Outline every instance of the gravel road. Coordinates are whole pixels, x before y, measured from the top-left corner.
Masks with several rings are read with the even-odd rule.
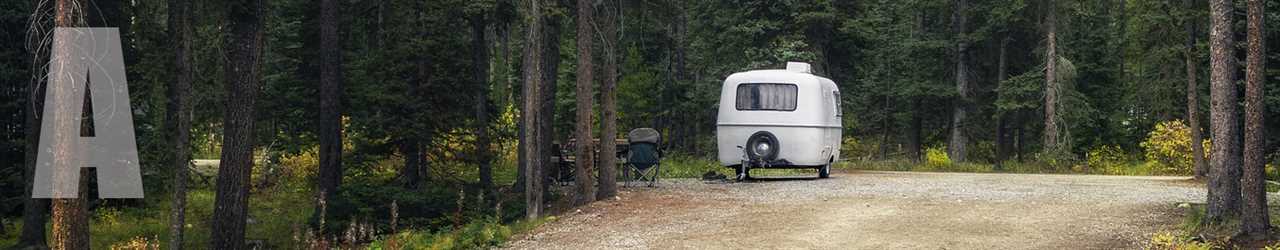
[[[505,247],[511,249],[974,249],[1141,249],[1153,232],[1174,227],[1180,220],[1179,203],[1204,201],[1204,187],[1183,177],[1130,177],[1112,176],[886,172],[855,171],[835,174],[832,179],[774,179],[739,183],[707,182],[689,179],[663,181],[658,188],[630,188],[623,191],[619,199],[599,202],[566,215],[531,232],[520,236]]]

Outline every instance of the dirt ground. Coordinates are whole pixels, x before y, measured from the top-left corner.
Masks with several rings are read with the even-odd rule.
[[[1181,177],[1132,177],[1110,176],[886,172],[855,171],[835,174],[831,179],[793,178],[769,179],[738,183],[687,179],[663,181],[658,188],[638,187],[624,189],[619,199],[599,202],[570,213],[529,233],[519,236],[505,248],[514,249],[1072,249],[1140,249],[1154,232],[1175,227],[1181,217],[1180,203],[1204,202],[1204,187]]]

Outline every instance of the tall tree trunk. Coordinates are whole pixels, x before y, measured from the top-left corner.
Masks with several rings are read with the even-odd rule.
[[[48,56],[43,55],[49,46],[45,39],[27,39],[32,53],[31,77],[26,88],[27,96],[24,114],[25,143],[23,177],[24,182],[23,201],[23,221],[21,231],[16,248],[41,249],[48,247],[46,229],[50,204],[48,199],[32,199],[32,194],[41,129],[41,117],[37,112],[43,110],[44,97],[46,92],[43,79],[47,69]],[[37,20],[32,20],[30,24],[43,27],[27,35],[35,37],[45,37],[52,36],[52,32],[47,31],[46,20],[42,18]],[[48,10],[39,4],[45,0],[33,0],[34,16],[45,17]]]
[[[339,10],[338,0],[320,0],[319,28],[320,56],[319,105],[317,120],[317,133],[319,148],[318,185],[320,196],[326,199],[334,196],[339,190],[343,177],[342,156],[342,128],[341,113],[343,108],[341,102],[343,89],[342,78],[342,63],[338,14]]]
[[[1011,149],[1009,132],[1009,117],[1012,112],[1004,111],[997,111],[997,119],[995,139],[996,152],[995,167],[999,170],[1002,166],[1004,161],[1008,160]],[[1007,34],[1003,34],[1001,39],[998,41],[997,84],[996,89],[998,90],[1007,78],[1008,73],[1008,46],[1012,39]]]
[[[1200,179],[1207,177],[1208,172],[1208,166],[1204,158],[1203,138],[1199,115],[1198,72],[1195,51],[1196,33],[1194,19],[1188,17],[1183,24],[1187,36],[1184,45],[1184,52],[1187,82],[1186,90],[1187,108],[1187,121],[1191,135],[1191,142],[1194,169],[1193,170],[1195,178]],[[1194,7],[1194,0],[1183,0],[1184,8],[1191,9]]]
[[[660,123],[653,126],[664,133],[670,133],[675,131],[674,120],[676,116],[673,103],[678,103],[677,95],[684,85],[688,78],[686,63],[687,55],[687,12],[684,6],[685,2],[681,1],[676,1],[676,10],[675,18],[671,19],[672,23],[672,36],[673,43],[672,68],[670,71],[673,76],[671,81],[664,81],[662,95],[658,107],[660,107],[659,118]],[[678,143],[673,143],[673,140],[683,140],[668,134],[666,138],[671,139],[663,142],[670,146],[681,145]]]
[[[192,87],[193,76],[191,59],[192,15],[190,2],[184,0],[168,0],[168,26],[171,40],[175,46],[173,62],[173,78],[168,89],[169,99],[166,122],[170,132],[170,146],[175,147],[170,163],[174,170],[172,184],[172,203],[170,211],[169,234],[169,243],[170,249],[181,249],[184,244],[188,173],[190,164],[190,139],[191,117],[192,110],[190,94]]]
[[[617,61],[617,50],[618,40],[617,28],[621,7],[618,1],[606,1],[602,32],[603,39],[602,43],[604,61],[601,91],[601,109],[602,115],[601,119],[602,127],[601,136],[599,176],[600,191],[598,195],[600,199],[612,198],[617,195],[616,172],[616,159],[617,114],[616,95],[615,91],[618,76]]]
[[[1044,138],[1043,144],[1045,153],[1055,153],[1065,149],[1059,141],[1060,137],[1058,123],[1057,124],[1058,116],[1057,111],[1060,86],[1057,77],[1057,58],[1059,57],[1057,49],[1057,24],[1056,1],[1046,1],[1049,7],[1046,20],[1047,32],[1047,42],[1045,64],[1045,75],[1046,81],[1045,85],[1044,120]]]
[[[1015,158],[1018,162],[1024,162],[1024,153],[1026,135],[1025,132],[1026,124],[1024,124],[1028,119],[1025,110],[1014,111],[1014,120],[1012,123],[1017,125],[1014,129],[1013,147]]]
[[[1247,0],[1248,52],[1246,62],[1246,81],[1244,106],[1245,126],[1243,157],[1243,177],[1241,182],[1243,199],[1242,210],[1242,232],[1254,239],[1265,239],[1270,229],[1270,224],[1267,206],[1267,194],[1265,188],[1265,142],[1266,144],[1264,121],[1265,107],[1264,100],[1265,65],[1264,20],[1264,4],[1262,0]]]
[[[967,4],[965,0],[955,0],[953,15],[953,33],[955,37],[955,85],[958,93],[958,97],[953,105],[952,129],[948,146],[948,154],[950,159],[955,162],[962,162],[966,161],[968,139],[966,134],[967,112],[969,89],[969,75],[967,52],[968,54],[968,45],[964,37],[967,30],[967,18],[965,14]]]
[[[401,143],[401,153],[404,158],[404,163],[400,174],[403,179],[403,185],[407,188],[416,189],[422,181],[422,176],[420,175],[422,163],[422,151],[420,142],[415,139],[407,139]]]
[[[226,99],[224,106],[224,135],[222,152],[216,187],[216,195],[212,221],[211,249],[245,249],[245,228],[249,199],[249,192],[253,162],[255,114],[255,106],[260,84],[260,62],[262,39],[262,30],[264,11],[263,0],[234,0],[227,3],[227,34],[222,48],[227,52],[224,66]]]
[[[879,152],[878,159],[883,160],[887,159],[890,146],[890,141],[892,130],[892,115],[891,100],[888,95],[884,95],[883,98],[882,109],[881,140],[879,144]]]
[[[1237,95],[1235,87],[1237,64],[1234,54],[1235,39],[1232,31],[1234,6],[1231,0],[1210,0],[1211,18],[1210,46],[1211,76],[1211,128],[1213,144],[1211,150],[1209,178],[1207,201],[1208,205],[1205,222],[1210,223],[1220,222],[1236,216],[1240,210],[1241,191],[1239,182],[1241,174],[1236,111]]]
[[[576,116],[575,133],[577,141],[576,145],[575,180],[576,194],[575,205],[582,205],[592,202],[596,197],[594,189],[595,183],[592,179],[593,166],[595,153],[592,147],[592,127],[594,123],[593,117],[594,71],[592,44],[594,36],[593,1],[587,0],[578,0],[577,7],[577,33],[578,63],[576,85]]]
[[[492,195],[493,186],[489,131],[488,132],[489,120],[488,113],[490,105],[488,97],[489,93],[489,43],[486,31],[488,23],[483,13],[472,14],[471,20],[472,36],[472,60],[474,83],[480,87],[476,95],[475,120],[475,131],[476,135],[475,148],[475,163],[478,167],[480,182],[486,196]]]
[[[923,110],[922,101],[920,97],[914,97],[912,101],[912,116],[908,126],[908,138],[907,153],[908,157],[912,163],[920,163],[923,158],[923,140],[922,136]]]
[[[541,215],[542,195],[541,189],[543,161],[538,159],[544,158],[541,148],[542,143],[537,136],[540,129],[536,124],[542,115],[541,95],[543,80],[542,76],[543,68],[543,50],[538,46],[536,41],[542,41],[544,25],[543,12],[543,0],[528,0],[529,6],[525,19],[528,24],[525,41],[531,41],[525,47],[523,78],[526,82],[523,87],[524,93],[522,119],[525,126],[524,141],[521,145],[521,151],[525,152],[527,165],[525,173],[526,219],[536,219]]]
[[[528,157],[523,149],[528,142],[526,141],[527,137],[527,127],[522,118],[517,123],[517,144],[519,145],[517,151],[517,172],[516,181],[513,183],[511,191],[516,192],[524,192],[527,179],[526,179],[528,167]],[[525,91],[522,85],[522,96],[528,94],[526,89]],[[521,116],[523,117],[523,107]]]
[[[88,175],[84,168],[76,168],[76,170],[55,171],[54,176],[61,176],[57,180],[69,180],[66,175],[68,171],[76,171],[80,173],[78,193],[77,198],[52,199],[52,209],[51,218],[52,222],[51,249],[89,249],[88,200],[87,183]],[[85,10],[82,2],[74,0],[59,0],[55,2],[54,23],[56,27],[85,27]],[[79,122],[58,122],[56,118],[53,127],[57,131],[76,131],[87,132],[89,126],[84,126]],[[74,46],[68,41],[53,41],[54,52],[61,51],[68,52],[72,49],[58,49],[58,47]],[[55,53],[52,57],[65,59],[53,59],[53,61],[71,61],[74,55]],[[62,152],[64,156],[71,153],[70,148],[56,147],[54,152]],[[84,107],[90,107],[90,102],[84,102]],[[58,95],[60,91],[55,91],[49,95]],[[85,99],[89,98],[89,92],[85,91]],[[74,112],[80,113],[80,109]]]
[[[79,183],[78,194],[77,198],[53,199],[52,204],[52,226],[51,249],[59,250],[70,249],[89,249],[90,245],[88,205],[88,191],[87,178],[90,172],[82,168],[79,172],[81,176]]]
[[[541,159],[543,166],[542,175],[545,181],[555,174],[547,169],[557,166],[551,157],[557,150],[554,146],[556,133],[554,123],[557,99],[559,69],[560,59],[560,43],[563,18],[559,15],[546,15],[543,33],[543,56],[542,83],[540,92],[542,109],[539,121],[539,131],[540,151],[542,155]],[[544,181],[541,186],[545,197],[551,197],[551,186],[553,182]],[[564,4],[562,0],[549,3],[545,8],[555,8],[555,4]]]

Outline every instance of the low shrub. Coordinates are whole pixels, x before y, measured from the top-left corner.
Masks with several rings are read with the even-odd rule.
[[[1086,155],[1086,165],[1088,169],[1084,171],[1096,171],[1105,174],[1123,174],[1130,173],[1134,166],[1131,162],[1130,156],[1117,146],[1107,145],[1103,145],[1089,150]]]
[[[940,147],[931,147],[926,150],[926,157],[925,166],[932,169],[944,169],[951,166],[952,164],[951,160],[944,149]]]
[[[1161,173],[1187,175],[1192,174],[1194,166],[1190,135],[1190,130],[1180,119],[1158,123],[1144,141],[1139,144],[1144,148],[1144,155],[1147,161],[1159,163],[1163,167],[1159,170]],[[1208,139],[1202,142],[1206,161],[1208,160],[1211,143]]]
[[[717,159],[713,159],[706,157],[699,157],[680,154],[674,155],[665,155],[661,161],[662,166],[661,173],[661,178],[695,178],[700,177],[705,173],[712,171],[731,176],[733,175],[733,171],[720,165]]]
[[[495,247],[505,243],[514,235],[530,230],[544,223],[555,220],[553,216],[531,221],[521,221],[507,225],[502,224],[496,218],[490,218],[475,220],[461,227],[446,231],[442,231],[433,233],[429,231],[409,230],[384,237],[369,244],[367,248],[373,250],[424,249],[486,249]]]
[[[1172,250],[1205,250],[1216,249],[1215,245],[1209,243],[1192,240],[1191,238],[1176,233],[1164,231],[1154,234],[1145,249]]]

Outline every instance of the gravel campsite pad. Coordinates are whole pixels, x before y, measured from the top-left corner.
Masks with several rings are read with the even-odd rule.
[[[1155,231],[1174,228],[1181,218],[1180,203],[1204,201],[1203,185],[1192,182],[1185,177],[1139,177],[1115,176],[883,172],[856,171],[836,174],[830,179],[803,178],[759,180],[741,183],[684,179],[663,181],[658,188],[634,187],[624,190],[618,199],[593,203],[517,238],[505,247],[513,249],[879,249],[984,249],[1141,248]]]

